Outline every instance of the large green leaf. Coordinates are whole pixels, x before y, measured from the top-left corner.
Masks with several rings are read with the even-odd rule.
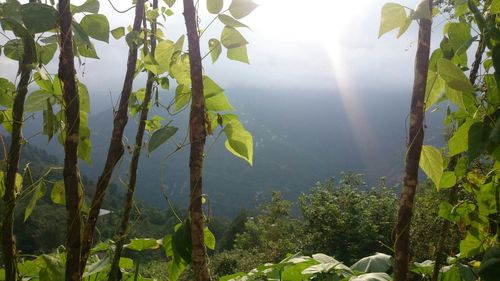
[[[473,227],[467,232],[466,236],[460,243],[460,253],[461,257],[472,257],[476,255],[482,251],[484,247],[484,234],[481,233],[477,228]]]
[[[178,112],[183,109],[187,106],[191,98],[191,89],[188,87],[184,85],[178,85],[176,88],[175,94],[174,111],[175,113]]]
[[[87,34],[94,39],[106,42],[109,42],[109,38],[110,28],[108,20],[105,15],[99,14],[90,14],[83,17],[80,23],[81,26],[85,32]]]
[[[246,16],[252,12],[258,5],[251,0],[233,0],[230,6],[229,7],[229,11],[234,18],[239,19],[240,19]]]
[[[39,3],[28,3],[21,6],[21,10],[22,18],[24,24],[28,30],[34,33],[38,33],[48,31],[56,27],[57,22],[58,18],[58,12],[52,6]]]
[[[500,0],[493,0],[492,4],[491,5],[491,10],[490,10],[492,14],[496,14],[500,13]]]
[[[247,131],[245,129],[239,120],[234,119],[229,122],[224,129],[227,139],[225,143],[225,147],[232,153],[236,156],[241,158],[247,161],[251,165],[253,165],[253,138],[251,134]]]
[[[484,123],[480,122],[476,122],[469,128],[468,135],[468,155],[471,160],[477,157],[486,150],[489,143],[489,138],[491,131],[491,127]]]
[[[4,46],[4,52],[5,56],[9,58],[14,60],[19,61],[21,60],[24,53],[24,48],[23,43],[21,39],[13,39],[8,41],[7,41]]]
[[[424,145],[422,149],[419,165],[426,174],[434,183],[437,188],[439,188],[439,186],[443,172],[443,159],[441,153],[436,147]]]
[[[211,79],[207,76],[204,76],[203,79],[204,95],[205,99],[205,103],[207,110],[212,111],[230,111],[234,110],[227,99],[224,93],[224,90],[219,86]]]
[[[57,49],[57,44],[55,43],[50,43],[52,44],[47,44],[39,48],[39,56],[38,56],[41,63],[45,65],[49,64],[53,57]]]
[[[225,26],[222,32],[221,37],[221,42],[223,46],[229,49],[233,48],[237,48],[245,45],[249,43],[248,42],[241,34],[241,33],[234,28],[230,26]]]
[[[429,1],[430,0],[421,0],[417,5],[417,6],[412,15],[412,19],[418,20],[423,19],[432,20],[432,12],[430,8]]]
[[[379,38],[386,33],[390,31],[398,28],[403,29],[407,28],[408,23],[407,22],[407,16],[404,8],[402,5],[395,3],[386,3],[383,7],[381,13],[381,21],[379,31]]]
[[[11,82],[8,80],[4,78],[0,78],[0,105],[5,107],[7,108],[12,107],[13,100],[16,92],[15,85]]]
[[[27,98],[25,102],[25,111],[28,112],[34,112],[41,111],[47,109],[47,99],[48,99],[52,98],[52,94],[46,91],[42,90],[37,90],[30,94]]]
[[[180,52],[176,51],[176,53],[172,56],[172,60],[170,66],[170,75],[175,79],[179,85],[184,85],[189,86],[191,85],[190,70],[190,65],[189,56],[186,54],[182,54],[181,56]]]
[[[207,0],[207,8],[209,12],[213,14],[217,14],[222,10],[224,2],[222,1],[224,0]]]
[[[165,126],[155,131],[152,135],[149,141],[148,146],[148,153],[150,153],[156,149],[164,143],[169,139],[176,133],[178,129],[177,127],[169,126]]]
[[[156,48],[155,53],[155,60],[157,61],[158,65],[158,73],[155,74],[161,74],[169,70],[171,62],[172,56],[175,50],[174,43],[171,41],[167,40],[165,41],[161,41]]]
[[[24,214],[24,221],[26,221],[29,217],[34,209],[39,199],[40,199],[45,195],[46,189],[46,185],[44,181],[42,179],[37,185],[34,190],[34,194],[33,194],[32,198],[26,208]]]
[[[232,48],[227,50],[227,57],[232,60],[238,61],[249,64],[248,54],[247,53],[247,49],[246,45],[244,45],[236,48]]]
[[[465,92],[473,92],[474,90],[469,80],[459,67],[449,60],[442,58],[438,62],[438,73],[444,80],[449,87],[458,91]]]
[[[391,256],[381,253],[377,253],[374,255],[362,258],[350,267],[352,270],[357,271],[369,273],[372,272],[387,272],[392,266],[393,261]]]

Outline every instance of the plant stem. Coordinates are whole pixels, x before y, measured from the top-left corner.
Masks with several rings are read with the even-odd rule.
[[[142,146],[144,133],[149,111],[149,105],[151,100],[153,84],[155,75],[152,72],[148,71],[148,77],[144,99],[141,105],[141,112],[139,124],[136,135],[133,155],[130,166],[130,175],[123,216],[120,227],[118,231],[115,246],[115,251],[108,281],[116,281],[120,280],[121,274],[119,266],[119,262],[125,241],[127,237],[129,220],[133,204],[133,200],[136,184],[138,167]],[[151,44],[151,55],[154,56],[156,45],[156,18],[151,25],[150,46]],[[158,0],[153,0],[153,9],[158,8]],[[145,27],[145,42],[147,39],[147,33]],[[147,54],[147,48],[145,45],[144,49],[144,53]]]
[[[70,0],[60,0],[59,5],[60,37],[60,52],[58,76],[63,83],[63,95],[65,110],[66,121],[65,144],[64,146],[65,154],[63,176],[64,177],[67,217],[66,258],[66,270],[65,279],[68,281],[76,281],[80,280],[79,271],[81,243],[81,209],[83,201],[83,191],[80,186],[80,182],[78,168],[78,151],[80,120],[80,108],[79,99],[75,77],[72,31],[71,27],[72,21],[72,15],[70,9]]]
[[[189,47],[190,69],[192,88],[192,101],[190,111],[189,123],[190,155],[189,163],[190,171],[190,202],[189,206],[191,229],[192,251],[192,264],[194,271],[196,281],[210,281],[211,279],[209,271],[203,231],[204,225],[204,219],[202,207],[202,173],[204,157],[204,147],[206,139],[205,120],[205,104],[203,90],[202,64],[197,26],[196,10],[194,5],[193,0],[184,0],[184,14]]]
[[[418,173],[420,156],[422,148],[424,135],[423,120],[424,122],[424,103],[429,62],[431,31],[432,21],[427,19],[420,19],[418,45],[416,55],[415,73],[410,111],[409,143],[407,145],[407,150],[405,164],[404,186],[401,193],[397,224],[396,228],[394,281],[403,281],[408,280],[408,270],[410,246],[410,227],[414,202],[414,198],[418,181]],[[432,0],[428,0],[430,10],[432,10]]]
[[[32,70],[31,66],[34,62],[34,58],[36,57],[34,41],[31,35],[25,34],[23,40],[24,54],[19,66],[19,71],[21,77],[17,86],[12,108],[12,133],[10,147],[7,162],[7,169],[5,181],[5,193],[3,198],[5,205],[2,226],[2,243],[5,272],[5,277],[7,281],[12,281],[16,280],[17,274],[17,260],[16,256],[17,252],[15,244],[13,229],[14,227],[14,211],[16,204],[16,198],[17,194],[16,187],[16,177],[18,170],[22,141],[22,133],[24,110],[24,103],[27,95],[29,82],[31,76]]]
[[[119,106],[114,119],[114,124],[106,161],[102,172],[98,180],[95,193],[93,197],[86,225],[85,226],[83,243],[82,248],[82,258],[80,266],[80,273],[82,276],[93,242],[93,237],[100,209],[113,172],[116,165],[124,153],[124,149],[122,141],[125,127],[128,121],[128,106],[129,100],[132,90],[136,64],[137,60],[137,53],[138,45],[133,41],[129,49],[126,73],[120,98]],[[133,31],[140,32],[142,20],[144,13],[144,0],[138,0],[135,9],[135,15],[133,27]]]

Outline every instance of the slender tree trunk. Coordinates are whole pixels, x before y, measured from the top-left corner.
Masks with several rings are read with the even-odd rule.
[[[407,147],[405,163],[404,188],[401,193],[399,210],[398,215],[398,221],[396,227],[395,256],[394,281],[403,281],[408,280],[408,266],[410,258],[410,247],[409,243],[410,235],[410,227],[416,189],[418,182],[418,177],[419,161],[423,143],[424,135],[423,125],[424,115],[424,103],[428,70],[432,20],[420,19],[418,45],[416,54],[414,83],[410,111],[410,117],[409,140]],[[432,11],[432,0],[429,0],[429,6]]]
[[[65,131],[66,135],[64,148],[65,152],[63,177],[64,176],[67,215],[66,260],[66,270],[65,279],[68,281],[75,281],[80,280],[79,272],[81,241],[81,209],[83,197],[83,191],[80,186],[80,182],[78,168],[78,155],[77,157],[79,139],[80,113],[79,97],[75,78],[75,74],[73,47],[72,32],[71,27],[72,19],[72,15],[70,11],[70,0],[60,0],[59,5],[60,37],[60,52],[58,76],[63,83],[63,97],[65,105],[66,126]]]
[[[122,220],[117,234],[117,238],[115,244],[115,250],[109,277],[108,281],[116,281],[121,280],[121,274],[119,266],[119,262],[123,248],[125,242],[128,234],[128,228],[130,215],[132,208],[135,189],[136,185],[138,165],[139,163],[143,140],[144,133],[149,111],[149,105],[151,100],[154,80],[154,74],[148,70],[148,77],[144,99],[141,105],[141,112],[139,124],[136,135],[133,155],[130,166],[130,176]],[[156,20],[154,20],[151,25],[151,33],[150,37],[151,47],[151,55],[154,56],[156,45]],[[153,9],[158,8],[158,0],[153,0]],[[147,56],[147,46],[144,46],[144,52]],[[147,39],[146,25],[145,27],[145,42]]]
[[[129,49],[127,68],[122,90],[118,109],[114,118],[114,124],[106,161],[102,172],[98,180],[95,193],[93,197],[87,221],[84,232],[82,250],[82,257],[80,267],[80,274],[83,274],[93,241],[94,232],[101,206],[114,169],[124,152],[122,141],[124,130],[128,120],[128,106],[129,100],[132,90],[136,64],[137,60],[137,45],[134,41]],[[133,27],[133,31],[140,32],[141,25],[144,12],[144,0],[138,0],[135,9],[135,15]]]
[[[192,0],[184,0],[184,14],[189,47],[190,71],[192,86],[192,101],[190,110],[189,127],[190,151],[189,168],[190,166],[190,202],[189,207],[191,228],[192,248],[192,264],[195,274],[195,281],[207,281],[211,280],[208,265],[203,231],[204,225],[204,219],[202,207],[202,175],[204,156],[204,147],[206,139],[205,120],[205,104],[203,91],[202,62],[200,53],[199,38],[196,9]]]
[[[433,272],[432,281],[438,281],[439,273],[443,264],[446,260],[446,253],[443,252],[448,236],[449,230],[451,223],[447,220],[443,220],[441,229],[440,236],[436,249],[435,258],[435,262]],[[472,68],[469,74],[469,80],[473,86],[475,84],[478,73],[486,46],[484,42],[484,36],[481,36],[475,55],[475,59],[472,65]],[[456,203],[459,187],[457,183],[450,191],[449,195],[448,200],[452,205]],[[447,170],[452,171],[455,169],[457,162],[461,155],[456,155],[451,158],[449,165],[448,164]]]
[[[34,62],[35,53],[34,46],[34,42],[32,38],[23,38],[24,56],[19,66],[20,78],[13,103],[12,112],[12,133],[9,153],[7,163],[7,171],[5,181],[5,193],[3,198],[5,205],[2,227],[2,244],[5,269],[5,277],[7,281],[12,281],[16,280],[17,274],[17,267],[16,250],[13,230],[14,224],[14,211],[16,203],[16,177],[18,170],[21,149],[22,137],[22,131],[24,115],[24,103],[27,95],[29,82],[31,76],[32,70],[31,66]],[[32,0],[29,2],[35,2]]]

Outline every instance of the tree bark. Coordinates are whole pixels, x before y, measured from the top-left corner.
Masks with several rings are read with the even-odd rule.
[[[208,265],[203,231],[204,225],[204,219],[202,207],[202,175],[204,156],[204,147],[206,139],[205,120],[205,104],[203,90],[202,63],[200,51],[196,10],[192,0],[184,0],[184,14],[189,47],[190,69],[192,97],[192,101],[190,110],[189,125],[190,153],[189,165],[190,169],[190,204],[189,204],[191,236],[192,242],[192,264],[194,271],[196,281],[207,281],[211,280]]]
[[[106,161],[102,172],[98,180],[95,193],[93,197],[87,221],[84,232],[82,250],[82,257],[80,267],[80,274],[83,274],[93,242],[93,236],[99,213],[103,200],[113,172],[116,165],[124,153],[124,149],[122,141],[124,130],[128,120],[128,106],[129,100],[132,90],[136,64],[137,60],[137,53],[138,45],[133,41],[129,49],[126,74],[123,85],[118,109],[114,118],[114,124]],[[144,0],[138,0],[135,9],[135,15],[133,27],[133,31],[140,32],[141,25],[144,12]]]
[[[401,195],[398,216],[398,221],[396,227],[395,256],[394,281],[401,281],[408,280],[408,266],[410,258],[410,244],[409,246],[410,227],[414,202],[414,198],[418,181],[418,173],[420,156],[422,148],[424,136],[424,130],[423,126],[424,116],[424,103],[428,70],[432,20],[421,19],[419,25],[418,45],[416,54],[415,73],[410,111],[410,117],[409,140],[407,147],[405,163],[404,186]],[[432,9],[432,0],[429,0],[429,5],[431,11]]]
[[[34,42],[32,38],[23,38],[24,54],[19,66],[20,79],[16,90],[16,94],[14,98],[12,109],[12,133],[9,153],[7,163],[7,171],[5,179],[5,193],[3,198],[5,206],[2,225],[2,244],[5,269],[5,277],[7,281],[14,281],[17,277],[17,267],[16,250],[13,230],[14,224],[14,211],[16,204],[16,178],[19,164],[22,140],[22,131],[24,115],[24,103],[27,95],[29,82],[31,76],[32,70],[31,66],[34,62],[35,52],[34,47]],[[35,2],[32,0],[29,2]]]
[[[59,5],[60,37],[60,51],[58,75],[63,83],[63,95],[66,120],[65,135],[65,154],[63,175],[65,186],[65,193],[67,216],[66,259],[66,270],[65,279],[68,281],[75,281],[80,280],[79,272],[81,241],[81,209],[83,198],[78,169],[78,152],[80,117],[80,108],[75,75],[72,33],[71,25],[72,21],[72,15],[70,9],[70,0],[60,0]]]
[[[137,177],[137,173],[140,157],[145,129],[149,111],[149,105],[151,101],[154,78],[154,74],[148,70],[148,77],[144,99],[141,105],[141,112],[139,124],[136,134],[133,154],[130,166],[130,175],[129,182],[123,214],[122,220],[117,235],[114,254],[110,273],[108,281],[116,281],[121,280],[121,274],[119,266],[119,262],[123,248],[125,242],[128,234],[128,228],[130,215],[132,208]],[[151,33],[150,37],[151,51],[151,56],[154,56],[156,45],[156,35],[157,23],[156,25],[156,18],[151,25]],[[158,9],[158,0],[153,0],[153,9]],[[147,46],[144,46],[144,52],[146,56],[148,52]],[[147,39],[147,34],[145,26],[145,42]]]

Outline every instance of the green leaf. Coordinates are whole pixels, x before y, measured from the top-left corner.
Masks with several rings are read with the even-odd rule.
[[[26,223],[26,221],[29,217],[34,209],[39,199],[40,199],[45,195],[46,189],[46,185],[44,181],[42,179],[37,185],[34,190],[34,193],[30,201],[25,210],[24,216],[24,220]]]
[[[205,245],[208,249],[215,250],[216,243],[216,239],[213,233],[210,231],[208,227],[205,227],[203,231],[204,233],[204,239]]]
[[[78,53],[83,57],[98,59],[100,58],[97,55],[95,48],[93,44],[81,44],[77,46],[78,50]]]
[[[0,105],[1,105],[7,108],[11,108],[12,106],[13,100],[16,93],[16,89],[14,84],[8,80],[4,78],[0,78]]]
[[[119,267],[123,269],[129,270],[133,269],[134,263],[133,265],[133,260],[129,258],[124,257],[120,257],[119,263]]]
[[[222,51],[222,49],[220,41],[216,39],[213,38],[208,41],[211,58],[212,59],[212,63],[215,63],[219,57]]]
[[[247,27],[248,29],[248,26],[244,24],[239,21],[228,15],[223,14],[219,14],[221,15],[218,15],[218,19],[226,26],[235,27],[233,28],[242,27]]]
[[[170,7],[171,7],[175,4],[176,0],[164,0],[165,3]]]
[[[223,46],[229,49],[233,48],[237,48],[245,45],[249,43],[248,42],[241,34],[241,33],[234,28],[229,26],[225,26],[222,32],[221,37],[221,42]]]
[[[428,110],[430,108],[438,101],[444,90],[445,84],[444,80],[440,77],[435,72],[429,71],[428,74],[426,87],[425,102],[425,110]]]
[[[229,7],[229,11],[232,16],[237,19],[240,19],[246,16],[252,12],[258,5],[251,0],[233,0],[230,6]]]
[[[47,109],[47,99],[48,99],[52,98],[52,94],[47,92],[43,90],[37,90],[30,94],[27,98],[25,102],[25,111],[28,112],[35,112],[45,110]]]
[[[172,57],[172,60],[170,66],[170,75],[176,80],[179,85],[183,85],[190,86],[191,84],[190,71],[190,67],[189,56],[186,54],[180,55],[180,51]]]
[[[57,49],[57,45],[56,43],[52,43],[40,47],[40,52],[39,59],[40,57],[40,62],[45,65],[49,64],[53,57]]]
[[[80,82],[78,82],[78,90],[80,106],[80,110],[86,112],[86,113],[90,113],[90,98],[87,87],[82,83]]]
[[[178,85],[176,88],[175,95],[174,112],[176,113],[185,108],[189,102],[191,98],[191,89],[188,87],[184,85]]]
[[[479,156],[488,146],[491,129],[489,126],[484,123],[480,122],[475,122],[470,128],[468,132],[468,155],[471,160]]]
[[[204,95],[205,99],[205,103],[207,110],[212,111],[230,111],[234,110],[227,99],[224,93],[224,90],[213,81],[208,76],[204,76],[203,79]]]
[[[74,35],[75,41],[78,45],[78,43],[82,44],[83,43],[88,45],[92,45],[91,44],[89,36],[79,23],[78,23],[75,21],[73,21],[72,24],[72,28]]]
[[[500,275],[500,249],[497,245],[497,247],[493,247],[487,250],[484,255],[483,259],[481,262],[480,268],[478,273],[482,280],[487,281],[492,281],[497,280]]]
[[[155,53],[155,59],[158,63],[158,71],[157,75],[165,72],[169,70],[172,57],[173,53],[174,53],[175,49],[174,45],[172,41],[161,41],[156,48]]]
[[[123,27],[120,27],[116,28],[112,30],[111,31],[112,36],[117,40],[124,36],[125,36],[125,28]]]
[[[73,13],[83,13],[81,12],[97,14],[99,10],[100,5],[98,0],[86,0],[82,5],[75,7]]]
[[[109,42],[109,37],[110,29],[108,20],[105,15],[97,14],[90,14],[83,17],[80,23],[81,26],[86,33],[87,34],[94,39],[106,42]]]
[[[458,91],[465,92],[473,92],[474,90],[470,82],[467,77],[462,71],[459,67],[449,60],[442,58],[438,62],[438,73],[444,80],[449,87]]]
[[[55,119],[55,115],[54,115],[52,106],[50,102],[50,99],[47,99],[46,102],[47,106],[47,110],[43,110],[43,134],[47,135],[49,141],[51,140],[54,134],[56,122]]]
[[[160,245],[159,244],[157,240],[152,238],[133,238],[135,239],[131,239],[130,243],[123,246],[126,248],[135,251],[141,251],[145,250],[158,249]]]
[[[209,12],[213,14],[217,14],[222,10],[223,6],[223,0],[207,0],[207,8]]]
[[[450,188],[454,186],[455,186],[457,179],[455,173],[450,171],[447,171],[443,173],[441,180],[439,184],[438,189],[443,189]]]
[[[178,129],[177,127],[170,126],[166,126],[164,127],[159,129],[154,132],[151,137],[149,141],[148,148],[148,153],[150,153],[156,149],[164,143],[169,139],[176,133]]]
[[[57,22],[58,18],[58,11],[51,6],[39,3],[28,3],[21,6],[21,13],[24,24],[29,31],[33,33],[39,33],[43,32],[48,31],[56,27]]]
[[[432,20],[432,13],[430,9],[429,0],[421,0],[414,11],[412,15],[412,19],[416,19],[415,20],[419,19],[423,19]]]
[[[419,165],[426,174],[434,183],[438,189],[440,183],[443,172],[443,159],[440,151],[436,148],[432,146],[423,145]]]
[[[473,123],[474,123],[473,120],[469,119],[460,126],[449,140],[448,143],[448,156],[451,157],[468,150],[468,138],[469,130]]]
[[[379,31],[379,38],[386,33],[395,29],[400,28],[400,33],[402,34],[401,30],[405,30],[408,26],[407,17],[404,7],[402,5],[395,3],[387,3],[382,7],[381,16],[381,21]]]
[[[109,256],[90,264],[85,268],[85,272],[83,274],[83,279],[88,278],[93,275],[97,275],[97,274],[109,269],[111,263],[110,258]]]
[[[189,219],[184,222],[177,224],[175,227],[175,231],[172,237],[172,243],[174,255],[174,260],[176,256],[181,258],[188,263],[191,263],[192,244],[191,237],[191,232]]]
[[[236,48],[228,49],[227,52],[227,57],[232,60],[238,61],[249,64],[249,61],[247,53],[247,49],[246,45],[243,45],[243,46]]]
[[[492,14],[496,14],[500,13],[500,0],[493,0],[492,4],[491,5],[491,10],[490,10]]]
[[[60,205],[64,205],[66,204],[65,199],[65,187],[63,179],[58,181],[56,181],[53,185],[51,193],[51,199],[53,203]]]
[[[467,112],[467,108],[464,99],[464,92],[458,91],[453,89],[447,85],[445,85],[445,87],[444,96],[450,100],[448,101],[450,101],[456,105],[465,112]]]
[[[4,46],[4,52],[5,56],[13,60],[19,61],[22,59],[24,52],[24,48],[23,43],[21,39],[12,39],[7,42]]]
[[[467,232],[466,236],[460,243],[460,253],[461,257],[465,257],[465,258],[474,256],[481,252],[484,246],[484,236],[477,228],[473,227]]]
[[[247,161],[251,165],[253,165],[253,138],[251,133],[247,132],[239,120],[233,119],[225,126],[224,131],[226,135],[227,139],[225,143],[226,149],[236,156],[241,158]]]

